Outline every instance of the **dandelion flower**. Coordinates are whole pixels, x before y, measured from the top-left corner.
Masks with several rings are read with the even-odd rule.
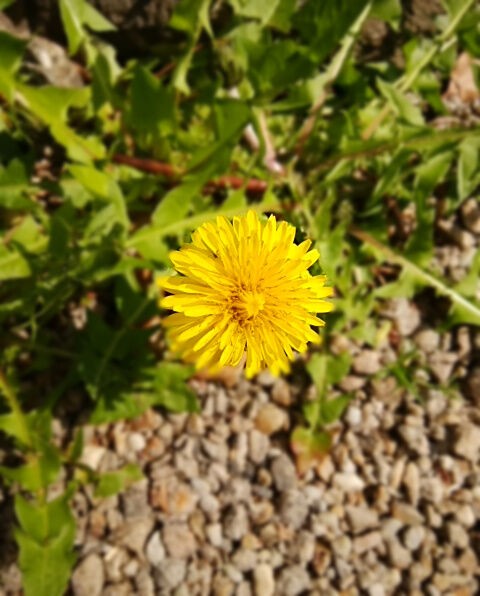
[[[298,245],[294,244],[295,228],[286,222],[277,222],[273,215],[266,222],[260,221],[255,211],[249,211],[246,216],[234,217],[232,223],[224,217],[217,217],[216,221],[203,224],[192,235],[192,242],[171,253],[170,258],[179,275],[159,279],[159,285],[171,294],[160,300],[160,306],[176,311],[165,319],[172,350],[188,362],[195,364],[197,369],[215,370],[227,365],[237,366],[246,353],[246,376],[250,377],[267,368],[275,375],[289,371],[289,361],[306,350],[308,342],[319,343],[319,335],[311,328],[325,325],[315,314],[332,311],[332,304],[324,299],[332,295],[332,288],[325,286],[325,275],[312,276],[307,269],[320,258],[318,252],[310,249],[311,241],[307,240]]]

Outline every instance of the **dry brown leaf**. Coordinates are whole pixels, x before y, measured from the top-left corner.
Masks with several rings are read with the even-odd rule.
[[[458,105],[476,106],[480,101],[480,93],[475,80],[473,69],[473,60],[467,52],[463,52],[458,57],[455,65],[451,73],[450,80],[448,87],[442,98],[445,104],[453,112]]]

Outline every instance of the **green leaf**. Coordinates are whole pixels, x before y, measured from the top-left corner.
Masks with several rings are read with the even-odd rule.
[[[84,107],[90,99],[90,89],[86,87],[79,89],[70,89],[47,86],[37,88],[18,83],[16,87],[28,109],[48,127],[53,137],[66,148],[69,155],[73,160],[88,163],[95,159],[101,159],[105,153],[105,149],[96,138],[87,138],[79,135],[66,124],[69,107]]]
[[[316,61],[321,62],[332,52],[359,15],[369,3],[367,0],[359,0],[355,2],[348,0],[324,0],[320,2],[316,0],[306,0],[293,16],[294,26],[299,30],[302,40],[315,55]]]
[[[92,65],[91,67],[93,76],[92,85],[92,100],[94,109],[97,111],[107,102],[114,106],[118,104],[119,98],[115,88],[115,84],[121,72],[121,70],[117,62],[114,48],[110,46],[102,44],[92,52],[93,55],[90,61]]]
[[[111,31],[116,29],[107,19],[85,0],[60,0],[60,12],[68,42],[69,50],[70,54],[75,54],[78,50],[83,42],[87,37],[86,26],[95,31]]]
[[[428,200],[431,196],[435,187],[443,181],[449,169],[454,158],[454,153],[453,148],[449,147],[431,156],[427,156],[424,162],[417,168],[414,186],[414,193],[413,197],[416,208],[417,224],[416,230],[409,240],[406,251],[409,257],[416,261],[421,266],[426,266],[430,258],[433,247],[433,226],[435,215],[434,207],[428,205]]]
[[[395,112],[399,115],[401,119],[410,124],[417,126],[424,126],[424,119],[420,109],[416,106],[400,91],[392,85],[381,79],[377,79],[377,84],[382,94],[388,101]]]
[[[75,432],[73,439],[68,448],[67,456],[68,462],[77,462],[80,458],[82,454],[84,446],[84,434],[82,428],[78,428]]]
[[[121,188],[115,180],[107,174],[91,166],[75,165],[70,165],[69,170],[72,174],[84,187],[87,190],[95,196],[111,204],[115,214],[115,221],[125,228],[129,226],[129,221],[124,197]]]
[[[122,468],[113,472],[103,473],[99,478],[95,488],[95,497],[108,497],[116,494],[124,490],[129,486],[143,478],[143,473],[137,464],[127,464]]]
[[[459,154],[457,168],[457,186],[458,200],[461,201],[467,197],[473,192],[480,181],[480,175],[479,171],[480,161],[480,139],[471,136],[460,143],[458,149]]]
[[[228,201],[225,205],[226,209],[217,210],[210,213],[203,213],[190,217],[186,217],[195,199],[204,185],[211,177],[213,172],[219,165],[215,157],[211,157],[212,162],[198,172],[193,173],[184,178],[183,183],[169,192],[162,200],[152,215],[152,224],[142,228],[127,240],[127,246],[133,247],[144,257],[158,263],[166,264],[168,260],[168,250],[164,241],[167,236],[181,234],[194,228],[217,215],[224,215],[228,218],[244,212],[243,201],[234,206],[229,206]],[[264,193],[264,203],[253,207],[259,211],[274,209],[275,204],[271,193]],[[202,163],[206,152],[216,151],[220,154],[227,140],[221,140],[201,155],[197,154],[197,163],[195,167],[200,167],[199,159]],[[235,128],[226,132],[230,135]]]
[[[153,385],[155,393],[153,405],[160,405],[174,412],[199,412],[199,407],[195,393],[190,388],[187,384],[187,380],[191,377],[192,371],[189,367],[180,364],[167,362],[161,362],[153,372]]]
[[[30,444],[30,436],[28,427],[25,426],[25,417],[21,416],[14,412],[10,412],[0,416],[0,430],[10,436],[15,438],[21,443],[26,446]]]
[[[340,419],[343,413],[348,406],[351,400],[351,396],[342,395],[337,397],[329,399],[323,400],[321,406],[321,422],[324,426],[332,423]]]
[[[211,171],[220,171],[224,169],[229,162],[230,152],[242,133],[244,128],[252,117],[250,107],[244,102],[237,100],[224,100],[216,103],[214,109],[216,136],[216,141],[207,147],[202,149],[195,154],[190,162],[188,167],[190,172],[208,164]],[[206,181],[203,175],[204,183]]]
[[[13,249],[9,249],[3,245],[0,245],[0,281],[18,279],[29,277],[31,273],[31,269],[29,264],[25,257],[17,250]]]
[[[28,178],[25,164],[20,159],[13,159],[4,170],[0,172],[0,208],[16,210],[32,210],[35,206],[34,202],[28,198],[28,194],[32,189]]]
[[[15,531],[15,537],[19,547],[19,563],[22,574],[22,581],[26,596],[62,596],[66,589],[75,558],[73,550],[76,530],[75,520],[68,504],[69,494],[65,494],[44,505],[26,500],[18,493],[15,498],[15,511],[21,527]]]
[[[193,230],[205,222],[215,219],[216,216],[222,215],[229,218],[245,213],[245,208],[242,206],[223,210],[219,209],[190,216],[165,226],[162,224],[147,226],[141,229],[134,235],[127,240],[126,244],[127,248],[134,248],[140,250],[138,247],[142,247],[143,252],[147,246],[151,247],[152,253],[155,256],[154,249],[158,247],[157,260],[165,262],[168,260],[168,252],[165,245],[161,240],[170,235],[178,234]],[[265,193],[264,200],[261,204],[250,205],[250,209],[254,210],[259,213],[266,211],[273,211],[278,207],[272,193]],[[162,257],[158,256],[163,249]]]
[[[26,45],[26,42],[10,35],[4,31],[0,31],[0,93],[4,95],[9,102],[13,101],[14,81],[14,76],[21,62]]]
[[[191,38],[195,38],[204,27],[212,36],[208,13],[211,0],[180,0],[177,4],[169,22],[169,26],[177,30],[182,31],[188,34]]]
[[[308,372],[313,380],[319,396],[323,396],[326,391],[328,358],[326,354],[315,353],[311,357],[306,366]]]
[[[59,453],[55,446],[47,444],[42,446],[42,451],[39,453],[32,454],[26,464],[15,468],[0,467],[0,472],[7,481],[17,483],[25,490],[34,492],[44,488],[53,483],[57,480],[61,465],[61,461]]]
[[[175,222],[180,221],[186,216],[190,209],[194,197],[199,194],[204,184],[203,179],[197,176],[186,179],[183,183],[170,191],[164,196],[158,206],[154,211],[151,219],[153,225],[165,227],[175,224]]]
[[[393,29],[397,29],[402,15],[402,6],[400,0],[374,0],[372,10],[370,16],[387,22],[391,25]]]
[[[129,116],[129,120],[132,126],[140,133],[154,133],[159,137],[169,134],[174,131],[175,121],[175,109],[174,96],[171,90],[164,87],[162,81],[154,76],[146,69],[137,65],[135,69],[131,87],[131,108]]]
[[[41,253],[47,248],[48,240],[44,234],[42,229],[34,219],[30,216],[25,216],[20,225],[10,233],[8,247],[0,243],[0,280],[27,278],[31,273],[31,267],[28,257]]]
[[[203,29],[207,31],[210,36],[212,36],[212,32],[209,19],[209,11],[211,0],[181,0],[176,6],[169,23],[170,27],[186,33],[189,39],[189,44],[186,52],[178,64],[173,75],[173,84],[176,89],[183,93],[187,94],[191,91],[187,81],[187,75],[193,56],[195,45]]]
[[[262,26],[269,24],[286,32],[290,26],[290,19],[295,10],[295,0],[271,0],[267,3],[260,0],[229,0],[238,16],[256,19],[261,21]]]

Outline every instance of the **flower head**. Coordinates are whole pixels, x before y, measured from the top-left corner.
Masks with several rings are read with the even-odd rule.
[[[317,250],[309,250],[311,243],[309,239],[298,245],[294,244],[295,228],[285,222],[277,222],[273,215],[263,223],[254,211],[249,211],[246,216],[234,217],[232,223],[224,217],[217,217],[216,221],[203,224],[193,234],[191,243],[172,253],[169,258],[180,275],[159,279],[159,286],[171,293],[160,301],[160,305],[176,312],[165,319],[172,350],[181,355],[184,360],[195,364],[197,368],[213,370],[227,365],[237,366],[246,352],[246,373],[249,378],[264,369],[270,369],[273,374],[289,371],[289,360],[294,359],[294,352],[305,352],[308,342],[319,343],[319,335],[312,330],[312,326],[323,326],[324,322],[314,315],[332,310],[332,304],[324,299],[332,295],[333,289],[325,286],[325,276],[311,276],[307,269],[320,258]]]

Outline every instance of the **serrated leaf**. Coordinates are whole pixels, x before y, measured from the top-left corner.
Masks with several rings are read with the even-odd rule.
[[[143,478],[143,473],[137,464],[128,464],[116,471],[101,474],[95,487],[95,497],[108,497],[116,494],[124,490],[133,483],[137,482]]]
[[[60,12],[68,42],[69,50],[70,54],[75,54],[82,43],[87,37],[86,26],[95,31],[112,31],[116,28],[99,12],[85,0],[60,0]]]
[[[15,468],[0,466],[0,474],[7,480],[12,483],[17,483],[21,486],[23,490],[34,492],[44,488],[56,481],[61,467],[61,461],[59,451],[54,445],[48,443],[36,448],[39,451],[28,455],[28,462]]]
[[[62,596],[66,589],[75,558],[73,551],[76,529],[75,520],[67,502],[70,495],[66,494],[46,504],[30,503],[20,495],[15,496],[15,509],[21,528],[16,530],[15,537],[19,547],[19,564],[22,574],[22,582],[26,596]]]
[[[57,141],[66,148],[71,159],[84,163],[89,163],[94,159],[101,159],[105,154],[105,149],[97,138],[88,138],[78,135],[66,122],[69,107],[84,107],[90,99],[90,89],[86,87],[79,89],[70,89],[47,86],[38,88],[18,83],[16,87],[26,107],[49,128],[52,135]]]

